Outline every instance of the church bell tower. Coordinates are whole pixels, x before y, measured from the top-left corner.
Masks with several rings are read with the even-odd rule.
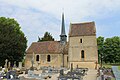
[[[64,13],[62,13],[62,22],[61,31],[60,40],[61,44],[65,44],[67,40],[67,36],[65,32],[65,28],[64,17]]]

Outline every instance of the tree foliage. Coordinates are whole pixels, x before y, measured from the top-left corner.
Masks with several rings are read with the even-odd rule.
[[[107,38],[104,40],[103,41],[103,37],[99,37],[97,38],[98,46],[98,54],[102,54],[103,55],[98,57],[101,58],[103,58],[103,61],[106,63],[120,63],[120,37],[116,36],[111,38]]]
[[[120,62],[120,37],[114,36],[116,37],[108,38],[106,39],[104,43],[104,58],[103,59],[105,63],[116,63]]]
[[[38,37],[38,42],[47,41],[54,41],[54,39],[50,33],[49,32],[45,32],[44,36],[42,38]]]
[[[0,17],[0,66],[3,66],[5,62],[6,58],[7,59],[12,63],[14,63],[14,61],[18,61],[16,62],[22,61],[23,57],[24,57],[25,51],[27,47],[27,40],[24,34],[20,29],[20,27],[17,21],[13,19],[2,17]]]
[[[100,62],[103,54],[103,50],[104,42],[104,37],[100,36],[97,38],[98,51],[98,62]]]

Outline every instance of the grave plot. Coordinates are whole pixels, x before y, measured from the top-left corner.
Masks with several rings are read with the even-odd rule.
[[[75,80],[82,80],[83,78],[83,76],[85,76],[87,71],[89,70],[85,68],[78,68],[70,71],[66,74],[64,74],[64,70],[60,70],[60,74],[58,78],[58,80],[66,80],[70,79]]]

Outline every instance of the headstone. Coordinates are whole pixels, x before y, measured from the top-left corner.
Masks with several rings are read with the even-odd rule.
[[[7,64],[8,60],[6,58],[4,68],[7,68]]]
[[[22,62],[19,62],[19,69],[22,69]]]
[[[71,62],[71,73],[73,70],[73,64]]]
[[[29,77],[33,77],[34,75],[34,71],[30,70],[28,70],[28,75]]]
[[[77,64],[77,70],[79,68]]]
[[[10,75],[12,75],[14,78],[16,74],[16,71],[9,71]]]
[[[12,80],[12,79],[17,80],[18,79],[18,75],[17,77],[16,71],[10,70],[10,71],[6,73],[6,77],[7,79],[11,79]]]
[[[6,78],[9,79],[10,79],[10,73],[8,71],[6,74]]]
[[[62,70],[64,69],[60,70],[60,76],[63,76],[64,74],[64,70]]]
[[[10,62],[8,62],[8,66],[10,69],[11,65],[10,67]]]
[[[16,63],[15,61],[13,67],[16,68],[17,66],[16,67]]]
[[[30,70],[26,69],[25,72],[25,74],[28,74],[28,71]]]

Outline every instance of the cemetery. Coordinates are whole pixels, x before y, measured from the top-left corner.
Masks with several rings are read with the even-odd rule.
[[[74,68],[69,69],[61,67],[62,68],[47,67],[42,67],[38,70],[39,69],[34,68],[34,62],[31,60],[32,65],[30,69],[26,70],[28,69],[24,70],[21,66],[21,65],[17,68],[18,67],[14,67],[10,68],[6,66],[6,65],[5,63],[5,68],[2,68],[1,66],[0,71],[0,80],[6,79],[7,80],[45,80],[49,79],[50,80],[66,80],[70,79],[75,80],[73,79],[78,80],[83,80],[83,76],[86,75],[87,75],[87,73],[88,69],[86,68],[80,68],[72,69]]]
[[[32,65],[30,69],[24,69],[24,66],[23,68],[21,63],[18,64],[20,64],[19,67],[13,66],[15,67],[11,67],[7,66],[7,59],[4,67],[5,68],[0,67],[0,80],[85,80],[87,79],[83,78],[89,74],[87,74],[89,70],[88,68],[79,68],[78,66],[75,68],[74,69],[72,64],[71,67],[72,68],[66,68],[62,67],[60,68],[52,67],[48,66],[50,67],[43,66],[45,67],[41,67],[38,69],[34,67],[34,62],[32,58],[31,62],[31,66]],[[120,80],[120,71],[117,66],[112,66],[112,68],[108,68],[102,67],[104,68],[99,68],[98,71],[97,75],[96,80]]]
[[[120,61],[120,37],[116,36],[109,38],[104,39],[104,37],[99,36],[101,37],[96,38],[96,26],[94,21],[89,22],[75,23],[71,23],[70,21],[69,31],[66,35],[65,27],[66,23],[65,25],[64,13],[62,13],[61,28],[61,32],[59,36],[60,40],[55,40],[49,32],[45,32],[44,36],[42,37],[38,37],[38,41],[32,42],[30,46],[27,49],[27,38],[21,30],[21,28],[19,24],[16,20],[4,17],[0,17],[0,80],[120,80],[120,65],[119,67]],[[102,67],[103,63],[107,64],[108,63],[112,64],[114,63],[119,65],[117,66],[113,66],[109,68],[107,67]],[[33,33],[31,33],[34,37]],[[39,11],[34,10],[37,12]],[[57,20],[52,20],[55,21]],[[59,19],[58,22],[60,21]]]

